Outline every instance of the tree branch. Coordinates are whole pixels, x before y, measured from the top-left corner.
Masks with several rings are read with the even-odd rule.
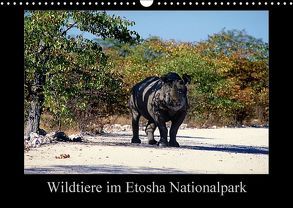
[[[77,24],[77,22],[75,22],[70,26],[66,29],[66,30],[62,32],[61,36],[65,35],[67,32]]]
[[[69,26],[66,30],[62,32],[61,36],[65,35],[65,34],[77,24],[77,22],[74,22],[73,24]],[[39,54],[43,54],[46,50],[50,48],[50,46],[46,45],[44,45],[40,50],[38,53]]]

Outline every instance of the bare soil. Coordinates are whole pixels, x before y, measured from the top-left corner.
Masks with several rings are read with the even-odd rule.
[[[86,137],[86,142],[61,142],[42,145],[37,148],[33,148],[24,154],[24,173],[27,174],[269,174],[269,143],[268,128],[220,128],[218,129],[182,129],[178,131],[177,140],[180,144],[180,148],[168,147],[164,148],[147,144],[147,140],[144,132],[140,131],[141,144],[130,144],[132,131],[118,131],[95,137]],[[155,131],[155,137],[157,141],[159,138],[159,132]]]

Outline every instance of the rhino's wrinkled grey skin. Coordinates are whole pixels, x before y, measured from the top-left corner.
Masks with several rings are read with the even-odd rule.
[[[176,139],[176,135],[179,127],[185,118],[188,106],[186,83],[190,83],[190,76],[185,75],[181,78],[178,74],[171,72],[161,77],[149,77],[135,85],[132,89],[132,93],[129,104],[132,115],[132,128],[133,132],[132,143],[141,143],[139,136],[139,119],[141,116],[145,117],[148,121],[146,128],[146,132],[149,144],[157,144],[161,146],[169,146],[180,147]],[[157,126],[160,132],[160,139],[158,143],[154,138],[154,132]],[[170,141],[167,140],[168,131],[166,125],[168,121],[172,122],[170,130]]]

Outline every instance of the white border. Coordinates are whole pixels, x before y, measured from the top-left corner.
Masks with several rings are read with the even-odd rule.
[[[230,7],[237,6],[293,6],[293,1],[238,1],[234,0],[225,2],[221,1],[187,1],[183,0],[179,1],[160,1],[160,0],[153,5],[162,7],[167,6],[183,6],[187,7],[202,6],[232,6]],[[102,6],[121,5],[131,6],[132,5],[136,5],[136,2],[128,1],[103,1],[105,0],[99,1],[93,1],[85,2],[84,0],[78,1],[73,1],[70,0],[66,1],[57,1],[59,2],[53,1],[22,1],[18,2],[14,1],[10,1],[6,2],[0,1],[0,6],[51,6],[49,5],[56,6],[67,6],[65,5],[74,6],[89,6],[98,5]]]

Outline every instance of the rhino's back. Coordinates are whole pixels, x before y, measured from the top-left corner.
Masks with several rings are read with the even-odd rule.
[[[160,89],[162,84],[161,84],[160,80],[162,80],[158,77],[149,77],[144,80],[136,84],[132,89],[132,97],[136,108],[142,115],[148,119],[150,119],[152,117],[149,112],[148,110],[148,106],[150,103],[155,92],[155,91]]]

